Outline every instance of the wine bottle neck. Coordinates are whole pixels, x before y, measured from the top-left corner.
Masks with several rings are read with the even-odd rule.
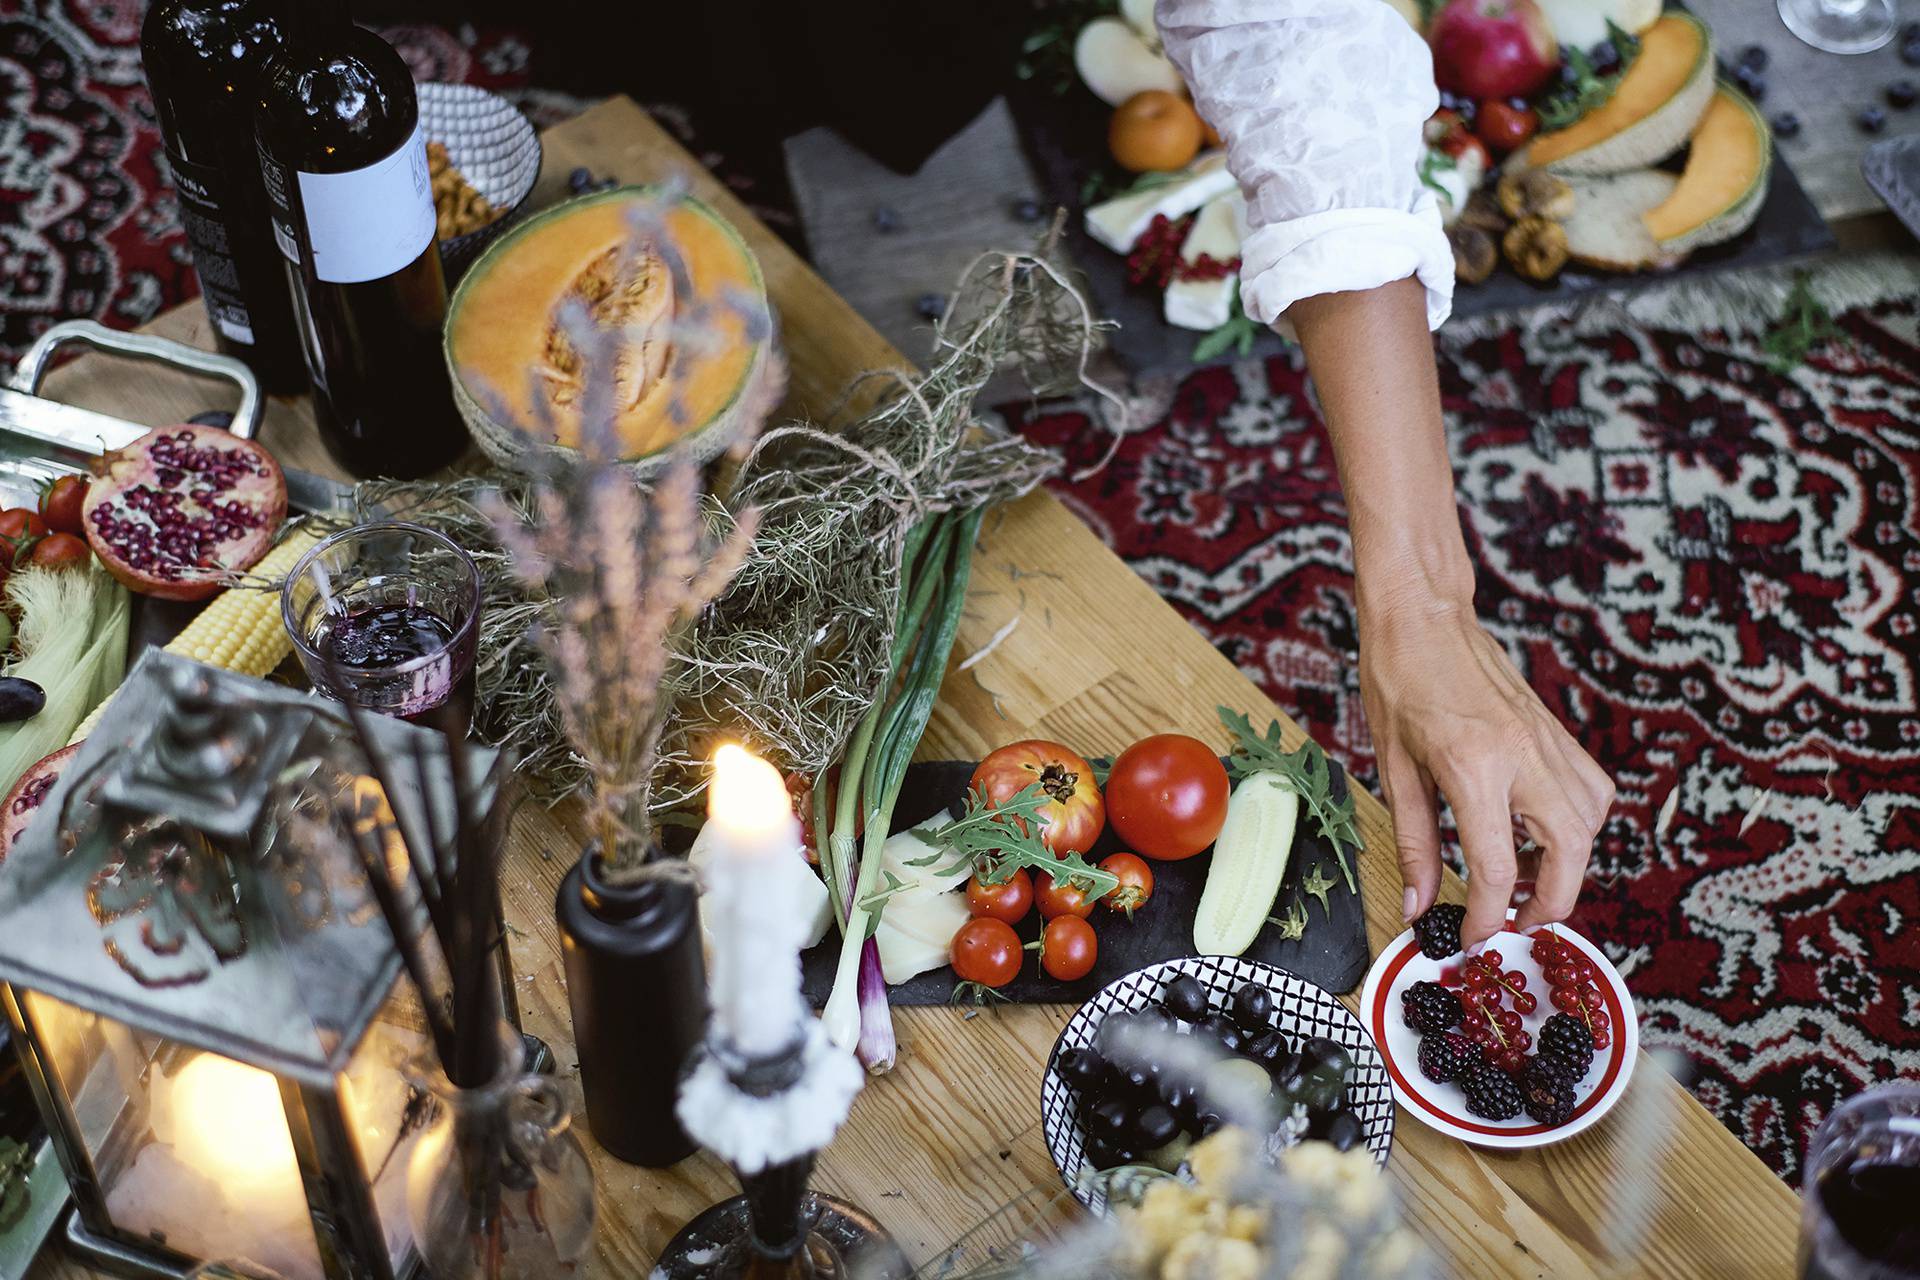
[[[290,33],[296,36],[316,34],[353,24],[349,0],[286,0],[283,22]]]

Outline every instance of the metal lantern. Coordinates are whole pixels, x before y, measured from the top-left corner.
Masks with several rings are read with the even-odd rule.
[[[76,1203],[68,1237],[90,1260],[133,1275],[177,1275],[202,1263],[291,1280],[391,1280],[414,1267],[404,1192],[408,1158],[426,1107],[404,1068],[431,1048],[419,1006],[345,823],[378,823],[396,887],[405,885],[406,851],[392,830],[451,830],[451,797],[380,788],[336,704],[150,649],[72,760],[0,874],[0,997]],[[446,751],[439,735],[378,715],[369,727],[388,753]],[[475,776],[492,776],[493,756],[474,751]]]

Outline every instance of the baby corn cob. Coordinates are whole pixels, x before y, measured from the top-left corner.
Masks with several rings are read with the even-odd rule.
[[[291,651],[292,643],[282,622],[279,585],[299,558],[320,540],[321,534],[304,524],[286,536],[280,544],[250,570],[250,575],[275,584],[271,587],[249,585],[230,587],[214,598],[164,649],[169,652],[246,675],[263,676],[275,669]],[[111,701],[110,696],[92,711],[70,737],[70,745],[86,737]]]

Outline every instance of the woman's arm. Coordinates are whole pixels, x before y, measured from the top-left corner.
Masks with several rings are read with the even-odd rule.
[[[1436,785],[1453,807],[1471,874],[1463,940],[1472,945],[1504,928],[1504,915],[1517,877],[1514,819],[1542,850],[1534,894],[1519,910],[1520,929],[1565,918],[1577,900],[1591,845],[1613,799],[1613,784],[1543,705],[1474,616],[1472,572],[1461,534],[1441,415],[1423,288],[1407,279],[1364,291],[1317,294],[1292,303],[1289,313],[1306,354],[1338,460],[1354,546],[1362,689],[1383,786],[1393,817],[1408,920],[1432,905],[1441,877]]]

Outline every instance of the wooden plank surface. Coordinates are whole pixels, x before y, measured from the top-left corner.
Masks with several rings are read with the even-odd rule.
[[[1790,1275],[1798,1204],[1789,1190],[1653,1063],[1642,1058],[1627,1102],[1606,1121],[1563,1145],[1528,1153],[1480,1153],[1401,1115],[1390,1169],[1413,1225],[1437,1252],[1443,1273],[1461,1277]],[[1028,593],[1022,624],[970,677],[949,680],[920,753],[927,758],[974,758],[1015,736],[1052,735],[1095,752],[1114,751],[1147,732],[1179,729],[1225,746],[1213,709],[1222,702],[1263,717],[1281,712],[1054,499],[1037,493],[988,522],[974,574],[976,601],[957,641],[957,654],[983,646]],[[1037,1129],[1039,1076],[1068,1008],[1022,1005],[966,1020],[954,1009],[899,1010],[900,1067],[869,1084],[819,1170],[818,1185],[871,1208],[920,1261],[1015,1195],[1058,1178]],[[762,258],[793,366],[789,412],[816,412],[831,404],[851,374],[902,358],[630,101],[616,98],[548,134],[541,198],[553,198],[574,165],[633,181],[680,176],[738,226]],[[572,1068],[568,1016],[552,910],[554,892],[581,842],[571,813],[522,810],[511,834],[503,884],[526,1023]],[[663,1173],[625,1167],[591,1146],[602,1213],[590,1276],[637,1277],[685,1219],[733,1190],[725,1169],[704,1155]],[[49,393],[157,425],[218,405],[201,385],[88,355],[56,373]],[[1370,942],[1376,951],[1402,929],[1390,823],[1378,801],[1358,797]],[[303,402],[279,400],[269,408],[265,439],[289,464],[328,471]],[[1620,1118],[1640,1099],[1658,1109],[1652,1131],[1668,1141],[1661,1152],[1630,1149]],[[160,319],[153,329],[206,346],[207,327],[197,302]],[[88,1273],[54,1250],[38,1266],[35,1280],[73,1280]],[[1648,1216],[1637,1251],[1615,1257],[1629,1204]],[[1462,885],[1449,875],[1444,894],[1458,901]],[[1060,576],[1039,580],[1017,576],[1038,568]]]

